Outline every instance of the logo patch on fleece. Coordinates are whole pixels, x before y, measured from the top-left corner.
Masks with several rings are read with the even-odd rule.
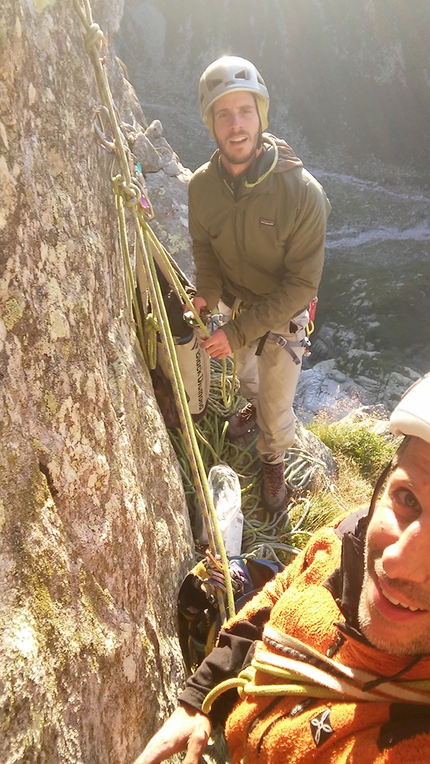
[[[261,218],[260,219],[260,224],[267,226],[273,226],[275,225],[275,221],[273,219]]]
[[[330,724],[330,709],[326,709],[310,721],[311,733],[316,747],[320,747],[333,733],[334,731]]]

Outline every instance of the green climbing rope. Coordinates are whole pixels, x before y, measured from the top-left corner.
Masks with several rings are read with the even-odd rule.
[[[226,437],[228,423],[226,419],[243,404],[238,388],[238,383],[233,374],[233,362],[227,364],[226,386],[232,399],[230,407],[225,405],[223,390],[223,373],[219,360],[211,359],[211,384],[209,401],[206,414],[196,426],[202,458],[207,472],[215,464],[227,464],[238,474],[241,486],[241,506],[244,516],[242,554],[273,559],[284,564],[297,554],[312,534],[307,528],[311,505],[308,490],[316,476],[320,485],[324,480],[325,471],[323,462],[305,449],[293,447],[285,454],[285,476],[287,484],[294,490],[295,498],[291,500],[286,510],[273,517],[264,512],[261,503],[261,464],[256,451],[257,435],[251,436],[246,445],[234,443]],[[197,501],[182,431],[178,429],[171,432],[171,437],[180,465],[191,516],[197,512]]]

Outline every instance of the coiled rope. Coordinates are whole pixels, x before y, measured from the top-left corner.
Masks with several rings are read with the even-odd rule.
[[[305,528],[311,508],[311,501],[305,493],[317,476],[320,483],[325,481],[325,463],[303,448],[293,447],[288,450],[285,457],[285,478],[287,485],[299,496],[292,500],[284,511],[272,517],[262,510],[260,489],[261,479],[261,464],[255,448],[258,435],[251,436],[247,445],[239,445],[226,438],[228,423],[225,419],[244,403],[238,391],[239,384],[234,375],[233,362],[229,361],[226,372],[225,383],[232,401],[230,406],[225,405],[223,397],[223,374],[219,361],[211,358],[211,385],[207,412],[195,427],[205,468],[208,473],[212,465],[227,464],[238,474],[241,485],[241,506],[244,516],[242,553],[247,556],[262,557],[284,563],[286,559],[297,554],[312,533]],[[189,505],[195,509],[197,499],[188,462],[186,445],[181,430],[171,431],[171,437],[178,459]],[[292,525],[290,519],[293,515],[295,519]]]

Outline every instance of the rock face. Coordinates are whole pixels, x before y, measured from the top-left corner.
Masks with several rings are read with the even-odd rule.
[[[2,195],[0,222],[0,761],[42,764],[125,764],[132,761],[172,705],[185,676],[176,635],[176,593],[192,559],[192,539],[181,479],[126,303],[114,199],[110,182],[113,157],[94,142],[93,120],[100,98],[77,13],[69,0],[3,0],[0,22],[0,176]],[[188,275],[192,276],[187,220],[186,191],[189,174],[169,145],[158,117],[148,125],[132,88],[108,44],[106,65],[126,138],[144,172],[147,190],[155,211],[154,230]],[[119,28],[123,2],[94,0],[93,11],[109,42]],[[329,359],[317,380],[324,401],[325,385],[350,385],[350,380]],[[394,391],[407,385],[406,377],[390,378]],[[154,3],[141,3],[150,18]],[[330,336],[324,344],[330,354]]]
[[[3,0],[0,33],[0,176],[2,191],[0,222],[0,755],[1,763],[23,762],[123,763],[132,761],[171,705],[184,676],[176,636],[176,592],[192,558],[191,534],[180,475],[135,336],[133,322],[126,306],[114,200],[110,183],[111,156],[95,144],[92,111],[99,101],[93,69],[85,48],[80,23],[72,2],[61,0]],[[110,75],[120,85],[119,107],[127,102],[130,127],[139,118],[139,108],[114,61],[108,61]],[[112,1],[94,6],[107,38],[118,27],[121,4]]]
[[[376,408],[382,414],[389,415],[407,388],[421,376],[409,367],[401,367],[402,372],[392,372],[386,373],[381,369],[375,379],[360,375],[353,379],[345,374],[337,366],[334,358],[316,363],[313,367],[302,369],[297,387],[294,405],[295,411],[301,422],[309,423],[319,414],[323,413],[330,421],[337,421],[343,418],[351,412],[366,407]]]

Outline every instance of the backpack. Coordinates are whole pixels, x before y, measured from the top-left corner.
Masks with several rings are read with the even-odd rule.
[[[193,672],[211,651],[215,645],[217,637],[222,625],[214,586],[206,565],[206,560],[202,560],[188,573],[181,585],[178,597],[178,623],[179,639],[184,661],[189,672]],[[266,559],[241,556],[229,557],[229,566],[237,611],[260,590],[269,581],[285,567],[281,563]]]

